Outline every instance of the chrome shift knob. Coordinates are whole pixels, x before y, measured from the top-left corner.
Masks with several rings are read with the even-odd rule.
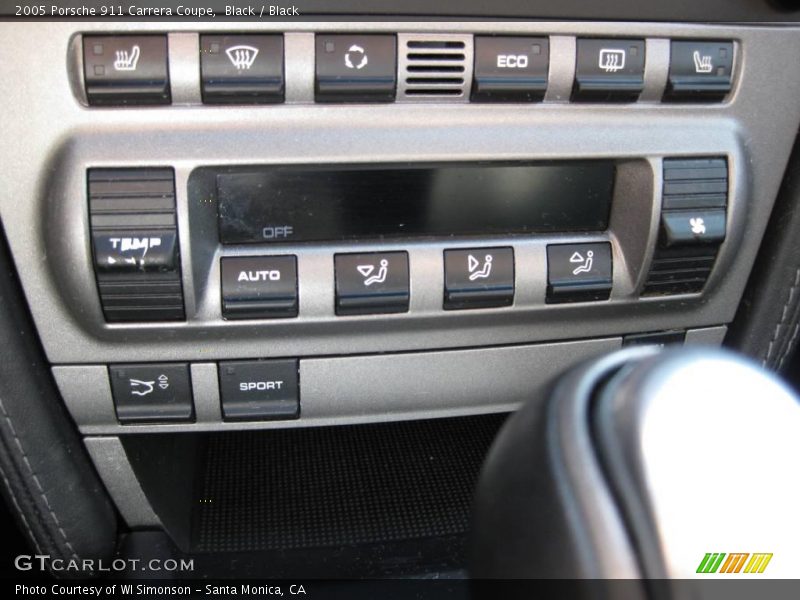
[[[792,391],[771,374],[732,353],[694,349],[650,357],[620,371],[599,392],[594,413],[597,446],[629,528],[636,539],[642,564],[647,575],[686,578],[718,572],[788,578],[797,576],[800,563],[800,406]]]
[[[561,376],[545,398],[534,398],[507,421],[488,456],[476,495],[471,574],[480,577],[667,578],[718,577],[797,577],[800,560],[800,404],[792,391],[773,375],[734,354],[722,350],[631,348],[591,361]]]

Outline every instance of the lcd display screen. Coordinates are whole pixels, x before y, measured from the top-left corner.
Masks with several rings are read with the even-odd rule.
[[[216,172],[216,184],[221,240],[225,243],[293,242],[425,237],[488,236],[545,232],[572,232],[601,231],[607,228],[613,190],[615,167],[613,161],[561,161],[539,163],[332,167],[261,167]]]

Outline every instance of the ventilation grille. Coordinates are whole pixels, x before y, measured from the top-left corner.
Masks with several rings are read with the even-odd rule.
[[[398,38],[399,56],[399,82],[398,101],[413,102],[465,102],[469,99],[472,80],[473,45],[471,36],[453,35],[418,35],[400,34]]]
[[[663,249],[658,249],[654,257],[644,290],[642,295],[657,295],[695,293],[702,291],[715,263],[718,249],[718,244],[707,247]]]

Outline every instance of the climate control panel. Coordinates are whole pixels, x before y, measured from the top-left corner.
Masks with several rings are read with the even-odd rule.
[[[0,204],[0,215],[43,346],[74,419],[86,434],[293,427],[506,410],[573,362],[627,343],[719,341],[739,310],[800,120],[800,76],[791,66],[800,49],[796,28],[699,24],[583,22],[118,22],[50,22],[47,37],[10,29],[5,44],[26,56],[63,56],[67,61],[5,66],[9,80],[26,76],[26,90],[10,89],[6,123],[16,148],[3,157],[13,177]],[[45,129],[29,119],[29,114],[51,114]],[[788,65],[775,82],[775,64]]]

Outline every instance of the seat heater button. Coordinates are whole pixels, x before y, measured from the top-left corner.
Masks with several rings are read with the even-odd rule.
[[[167,37],[163,35],[154,35],[132,36],[84,36],[83,42],[84,76],[88,102],[92,105],[116,105],[167,104],[171,103],[167,52]]]

